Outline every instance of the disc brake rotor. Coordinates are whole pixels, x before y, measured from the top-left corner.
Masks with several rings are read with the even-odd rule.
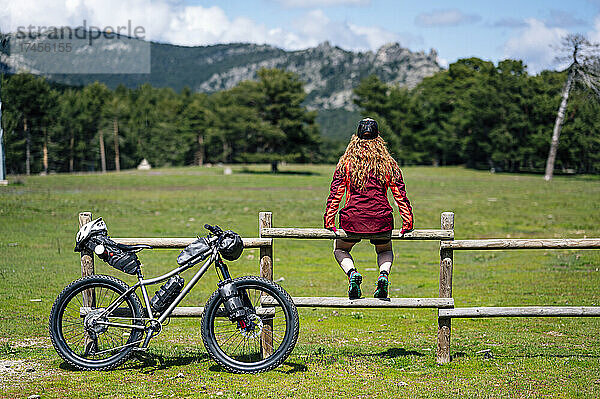
[[[252,314],[247,317],[253,323],[253,327],[248,327],[240,329],[242,335],[247,338],[257,338],[261,335],[263,328],[263,323],[259,316],[255,314]]]

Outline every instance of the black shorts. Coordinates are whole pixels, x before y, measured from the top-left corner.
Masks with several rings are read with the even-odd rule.
[[[390,237],[390,238],[385,237],[383,238],[374,239],[370,239],[370,243],[374,245],[383,245],[388,243],[391,241],[391,232],[388,233],[387,233]],[[352,238],[352,234],[347,232],[347,233],[349,237],[347,238],[341,238],[342,241],[349,243],[357,243],[361,241],[361,239],[359,238]]]

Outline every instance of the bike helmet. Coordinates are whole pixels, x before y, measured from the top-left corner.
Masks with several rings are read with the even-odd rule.
[[[233,261],[237,259],[241,256],[243,248],[243,241],[240,235],[230,230],[224,232],[220,244],[219,251],[222,257],[229,261]]]
[[[357,136],[361,139],[374,139],[378,137],[379,131],[377,122],[371,118],[364,118],[359,122],[357,130]]]
[[[105,223],[102,218],[99,218],[94,220],[83,225],[79,230],[76,236],[76,244],[75,251],[81,251],[81,245],[91,236],[98,233],[102,233],[107,234],[107,227]]]

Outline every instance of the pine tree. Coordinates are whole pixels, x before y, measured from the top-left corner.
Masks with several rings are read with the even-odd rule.
[[[7,131],[6,140],[7,160],[7,169],[13,172],[28,174],[42,170],[44,138],[43,128],[48,119],[48,113],[52,110],[48,107],[52,102],[50,98],[53,94],[51,89],[46,80],[26,73],[19,73],[10,77],[3,87],[3,105],[6,109],[4,116],[12,125]]]

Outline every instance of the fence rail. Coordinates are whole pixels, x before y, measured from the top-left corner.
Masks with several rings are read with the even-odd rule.
[[[335,232],[326,229],[318,228],[264,228],[261,232],[261,237],[270,238],[286,238],[309,239],[326,239],[347,238],[348,234],[344,230],[340,229]],[[391,238],[405,240],[452,240],[454,237],[454,232],[451,230],[440,230],[427,229],[423,230],[415,230],[400,236],[400,230],[392,230]],[[387,235],[375,234],[352,234],[352,238],[374,239],[388,237]]]
[[[115,242],[128,245],[133,245],[140,244],[149,245],[155,248],[169,248],[173,249],[184,248],[198,238],[194,237],[192,238],[112,238]],[[257,248],[272,246],[272,240],[265,238],[243,238],[244,248]]]
[[[500,250],[517,249],[600,249],[600,239],[596,238],[588,239],[496,239],[474,240],[458,240],[440,243],[441,249],[462,250],[491,250],[496,249]]]
[[[453,255],[455,250],[498,250],[521,249],[600,249],[600,238],[572,239],[502,239],[454,240],[454,212],[443,212],[441,216],[441,229],[414,230],[401,236],[399,230],[393,230],[391,238],[395,240],[440,240],[439,298],[392,298],[388,300],[365,298],[354,300],[338,297],[292,297],[297,307],[375,308],[436,308],[438,313],[437,362],[441,364],[448,363],[450,359],[451,318],[516,317],[600,317],[600,307],[523,306],[519,307],[479,307],[455,308],[452,295]],[[332,239],[349,237],[342,229],[335,233],[329,230],[317,228],[272,227],[272,212],[259,212],[259,238],[244,238],[244,248],[259,248],[259,275],[273,281],[273,239]],[[145,244],[157,248],[184,248],[197,238],[158,238],[113,238],[116,242],[127,244]],[[197,317],[202,315],[203,307],[178,307],[173,312],[172,317]],[[82,252],[81,257],[82,276],[86,276],[94,273],[94,262],[92,254],[88,252]],[[79,213],[79,226],[91,221],[91,212]],[[360,234],[358,238],[381,238],[378,234]],[[88,298],[84,294],[84,306],[93,303],[93,294]],[[268,355],[270,351],[268,342],[263,340],[263,351]],[[268,318],[264,321],[266,329],[272,328]]]
[[[464,308],[444,309],[439,311],[439,317],[464,318],[502,317],[600,317],[600,307],[569,307],[547,306],[527,306],[523,307],[476,307]]]
[[[346,298],[336,297],[291,297],[297,307],[334,307],[357,308],[450,308],[454,307],[454,300],[451,298],[389,298],[389,300],[385,300],[374,298],[363,298],[355,300],[350,300]]]

